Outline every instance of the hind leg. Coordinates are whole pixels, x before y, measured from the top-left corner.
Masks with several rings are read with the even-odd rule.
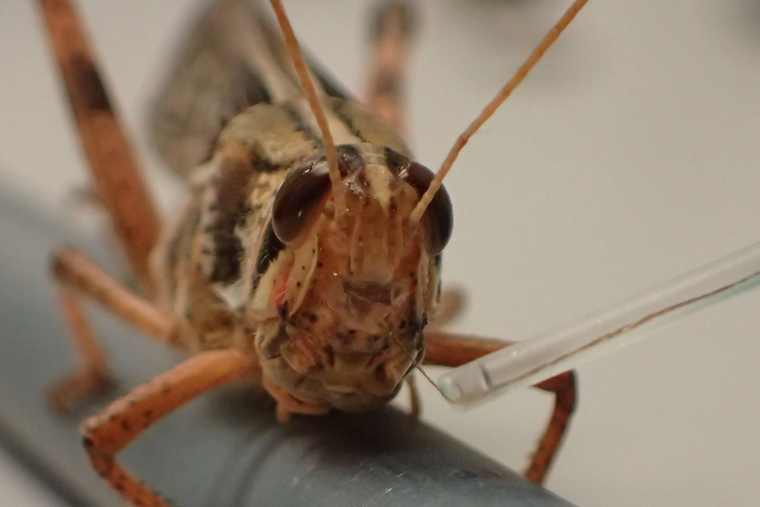
[[[148,265],[148,257],[157,239],[159,231],[159,220],[124,132],[111,105],[84,32],[80,24],[75,11],[67,0],[41,0],[40,6],[45,19],[50,41],[58,62],[82,145],[95,185],[96,194],[108,210],[116,233],[119,238],[141,287],[147,294],[153,290]]]

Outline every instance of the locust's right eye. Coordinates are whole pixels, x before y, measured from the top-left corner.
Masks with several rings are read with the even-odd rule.
[[[450,198],[445,188],[441,186],[435,194],[422,216],[421,222],[426,238],[425,246],[428,253],[433,256],[440,254],[450,239],[453,228],[453,210]],[[415,189],[420,197],[426,192],[435,176],[435,174],[423,165],[413,162],[402,171],[401,177]]]
[[[279,188],[273,203],[272,220],[273,229],[278,239],[284,243],[292,243],[312,224],[328,194],[331,184],[329,171],[325,162],[307,164],[291,172]]]

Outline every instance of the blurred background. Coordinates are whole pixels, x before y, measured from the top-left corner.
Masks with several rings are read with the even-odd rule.
[[[687,0],[623,2],[593,0],[501,110],[467,146],[446,182],[455,207],[455,233],[444,257],[444,284],[464,286],[469,296],[466,312],[451,328],[476,335],[521,339],[585,314],[759,240],[760,179],[760,3],[756,0]],[[546,487],[579,506],[751,505],[757,503],[760,444],[756,421],[760,420],[760,291],[717,305],[660,331],[654,338],[579,368],[580,404],[569,435]],[[419,25],[408,83],[409,138],[419,161],[435,169],[457,137],[569,5],[569,1],[419,0]],[[34,3],[15,0],[0,3],[0,198],[22,212],[65,221],[77,235],[108,241],[99,212],[75,198],[88,179]],[[151,147],[146,126],[149,107],[183,31],[199,9],[196,0],[111,2],[78,1],[108,81],[163,208],[170,211],[181,197],[181,187],[164,172]],[[551,396],[527,389],[465,413],[456,413],[431,387],[419,381],[424,397],[423,419],[510,467],[522,469],[550,411]],[[289,0],[285,3],[303,45],[347,88],[359,94],[366,68],[367,24],[372,0]],[[10,459],[0,453],[0,490],[19,497],[9,505],[56,505],[60,504]],[[4,258],[0,270],[11,272],[19,268]],[[22,286],[3,286],[2,292],[23,290]]]

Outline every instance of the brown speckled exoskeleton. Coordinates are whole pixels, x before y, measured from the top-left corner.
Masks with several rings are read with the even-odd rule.
[[[199,394],[227,383],[243,380],[261,386],[276,400],[278,420],[285,421],[293,414],[323,414],[333,409],[349,412],[370,410],[390,401],[420,362],[455,367],[509,344],[425,329],[429,319],[440,325],[456,308],[457,296],[440,291],[441,253],[452,231],[452,206],[441,181],[469,137],[496,110],[586,2],[577,0],[517,73],[458,140],[437,175],[415,161],[396,129],[401,127],[400,87],[411,25],[409,11],[402,3],[388,2],[379,9],[374,34],[374,51],[364,106],[352,100],[312,66],[306,66],[279,0],[271,0],[284,39],[258,8],[239,0],[228,0],[215,5],[202,20],[158,104],[154,125],[156,142],[169,165],[186,179],[190,197],[174,219],[162,228],[111,107],[77,17],[67,0],[40,0],[99,198],[109,213],[142,293],[135,294],[77,251],[67,247],[56,253],[53,267],[64,315],[83,363],[78,371],[51,388],[52,405],[66,411],[110,385],[108,364],[81,308],[81,297],[92,299],[155,339],[188,352],[192,357],[129,393],[83,424],[84,444],[96,471],[133,505],[167,505],[120,466],[114,456],[150,425]],[[574,374],[568,372],[537,385],[556,394],[555,409],[525,475],[540,484],[560,444],[575,404]]]

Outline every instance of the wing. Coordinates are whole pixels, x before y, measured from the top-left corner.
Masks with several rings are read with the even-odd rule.
[[[187,42],[154,105],[151,123],[153,141],[158,151],[172,169],[183,176],[187,176],[192,168],[208,159],[220,131],[229,120],[243,110],[258,103],[291,101],[302,96],[296,75],[279,33],[269,20],[259,3],[252,3],[247,0],[222,0],[215,2],[200,18],[188,35]],[[325,95],[347,98],[342,89],[327,78],[308,58],[312,73]]]

